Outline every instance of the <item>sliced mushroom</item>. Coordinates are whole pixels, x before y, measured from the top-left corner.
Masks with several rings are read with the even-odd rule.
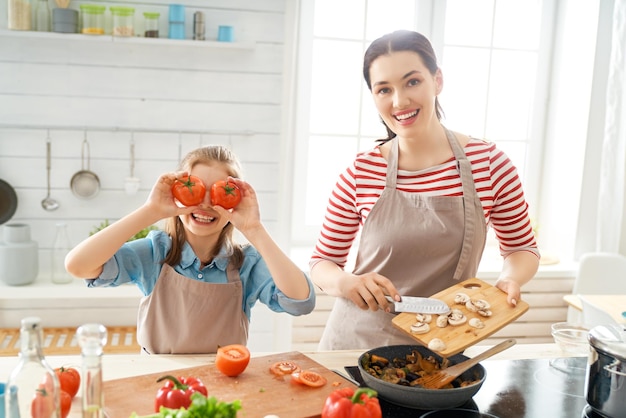
[[[416,314],[416,321],[419,322],[426,323],[430,323],[432,320],[432,315],[428,314],[425,314],[420,313]]]
[[[448,323],[451,325],[456,326],[464,324],[467,320],[467,318],[460,309],[453,309],[449,315],[448,316]]]
[[[469,300],[470,302],[470,298],[467,294],[460,292],[461,293],[457,293],[454,298],[454,303],[457,304],[466,304]]]
[[[445,328],[448,324],[448,315],[439,315],[437,318],[436,322],[436,326],[440,328]]]
[[[478,318],[471,318],[468,323],[471,326],[475,328],[484,328],[485,326],[484,322],[482,321]]]
[[[493,316],[492,315],[492,311],[487,309],[488,310],[480,310],[476,312],[482,316],[487,317]]]
[[[435,351],[440,351],[438,352],[444,351],[447,347],[444,341],[438,338],[434,338],[429,342],[428,347],[429,349]]]
[[[472,312],[476,312],[480,310],[487,310],[490,308],[490,304],[485,300],[481,299],[472,299],[468,301],[467,301],[465,305],[468,310]]]
[[[417,322],[410,326],[410,328],[411,332],[415,334],[422,334],[426,333],[430,331],[430,327],[427,323],[421,322]]]

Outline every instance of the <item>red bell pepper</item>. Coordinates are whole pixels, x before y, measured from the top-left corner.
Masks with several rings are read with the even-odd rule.
[[[326,400],[322,413],[322,418],[382,418],[382,413],[376,391],[368,388],[360,388],[356,391],[351,387],[345,387],[330,393]]]
[[[161,406],[173,409],[178,409],[182,407],[188,408],[191,403],[191,395],[197,391],[205,396],[209,396],[207,389],[201,381],[194,377],[180,377],[179,379],[170,375],[166,375],[157,379],[157,383],[166,380],[163,386],[157,392],[155,400],[155,412],[159,412]]]

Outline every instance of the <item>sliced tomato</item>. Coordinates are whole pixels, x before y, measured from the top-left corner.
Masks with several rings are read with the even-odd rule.
[[[242,373],[246,368],[250,360],[250,351],[244,345],[236,344],[232,344],[223,347],[219,347],[215,359],[215,364],[218,370],[227,376],[234,377]]]
[[[302,369],[294,362],[290,361],[279,361],[270,366],[270,372],[277,376],[289,375]]]
[[[327,379],[323,376],[315,371],[309,370],[300,370],[291,374],[292,382],[301,384],[312,387],[319,387],[323,386],[327,383]]]

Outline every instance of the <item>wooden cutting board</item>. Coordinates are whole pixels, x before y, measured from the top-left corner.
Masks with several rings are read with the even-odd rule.
[[[243,407],[238,413],[238,417],[247,418],[262,418],[269,414],[275,414],[282,418],[299,418],[320,417],[324,403],[328,395],[335,389],[348,386],[356,387],[350,382],[300,352],[289,352],[252,358],[244,373],[236,377],[228,377],[220,373],[212,363],[205,366],[181,369],[108,381],[104,382],[105,409],[109,416],[115,418],[128,418],[133,411],[141,415],[153,413],[155,394],[162,384],[156,382],[158,377],[169,374],[176,376],[195,376],[201,379],[207,388],[210,396],[214,396],[221,401],[231,402],[240,399]],[[316,371],[329,380],[325,386],[318,388],[313,388],[292,383],[289,377],[279,378],[270,373],[269,369],[272,364],[282,360],[289,360],[298,364],[301,368]]]
[[[452,309],[456,308],[461,310],[466,316],[468,321],[462,325],[456,326],[449,325],[444,328],[436,327],[437,314],[433,316],[429,332],[422,334],[415,334],[410,331],[410,327],[416,322],[416,314],[403,312],[397,315],[392,321],[395,326],[409,335],[426,347],[433,338],[440,338],[446,345],[446,349],[436,352],[444,357],[456,354],[486,338],[518,318],[528,310],[529,306],[525,301],[518,301],[517,307],[511,307],[506,300],[507,295],[499,289],[477,278],[472,278],[459,283],[430,297],[442,300]],[[454,304],[454,296],[459,292],[467,294],[471,299],[482,299],[488,301],[491,306],[492,316],[487,318],[470,311],[463,305]],[[472,327],[467,324],[471,318],[480,318],[486,326],[481,329]]]

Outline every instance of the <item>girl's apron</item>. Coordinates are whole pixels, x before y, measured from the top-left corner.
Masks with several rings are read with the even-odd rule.
[[[376,272],[390,279],[398,290],[401,296],[421,296],[428,297],[463,280],[475,276],[485,243],[486,227],[482,205],[476,192],[470,163],[454,134],[446,129],[446,135],[452,149],[460,175],[464,196],[425,196],[421,194],[404,192],[396,189],[398,158],[398,137],[393,138],[389,154],[385,188],[364,223],[353,274]],[[402,344],[415,344],[415,340],[393,326],[392,321],[394,314],[379,310],[363,310],[346,298],[337,298],[319,344],[320,350],[355,349],[368,349],[379,346]]]
[[[245,345],[247,341],[249,322],[242,308],[242,285],[237,268],[228,267],[226,272],[228,280],[226,284],[207,283],[188,278],[176,272],[171,266],[164,264],[152,293],[141,300],[137,318],[138,341],[145,351],[151,354],[188,354],[215,353],[218,347],[236,343]]]

